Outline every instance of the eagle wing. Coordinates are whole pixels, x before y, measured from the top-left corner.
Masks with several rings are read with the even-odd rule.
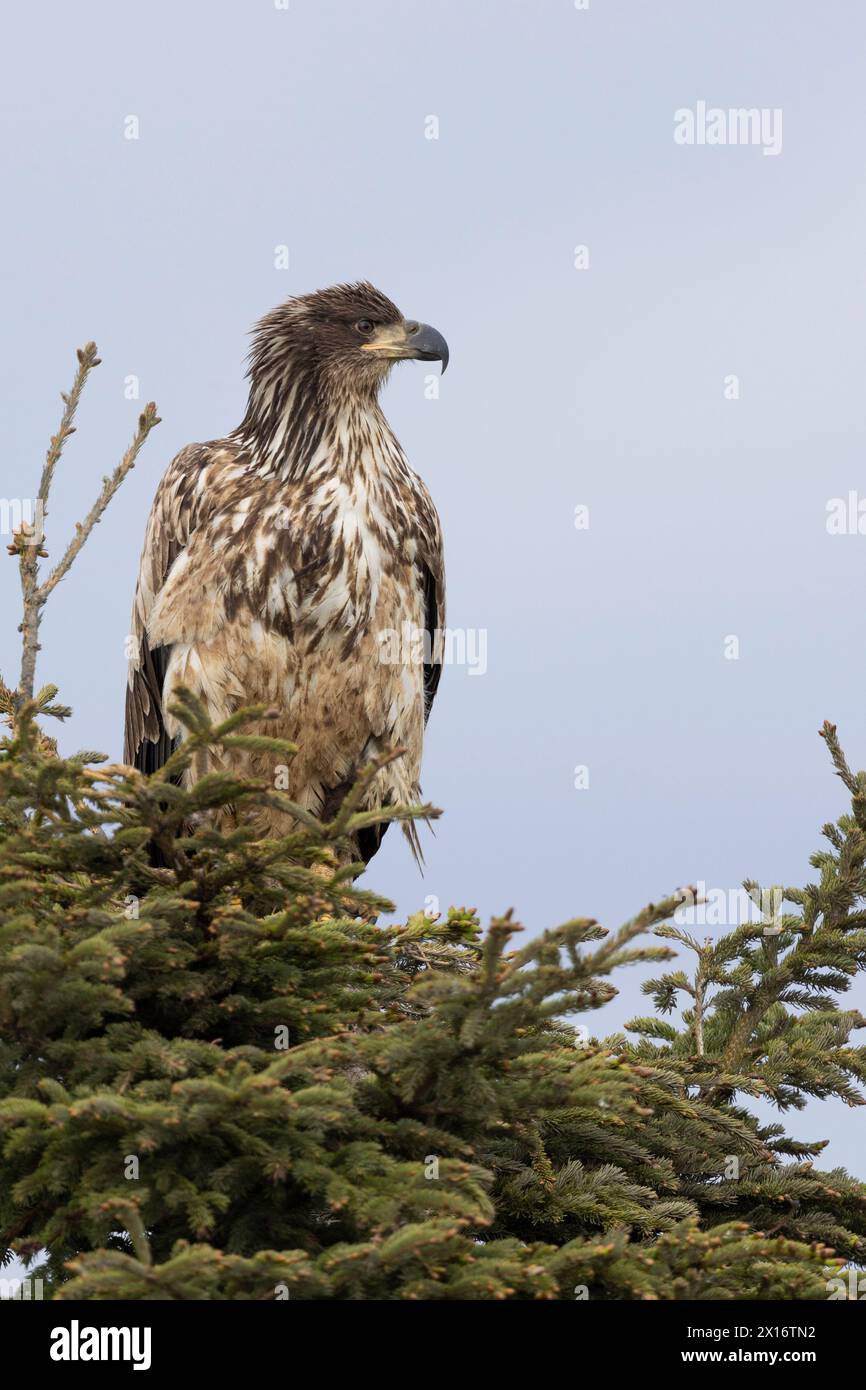
[[[424,600],[425,652],[430,654],[430,660],[424,662],[424,718],[427,723],[440,680],[444,655],[445,609],[445,589],[441,534],[437,517],[431,502],[431,522],[422,527],[422,545],[419,560]]]
[[[207,473],[207,452],[205,446],[193,445],[182,450],[171,463],[157,491],[148,521],[139,569],[127,647],[129,665],[125,712],[124,760],[143,772],[152,773],[163,766],[172,752],[172,741],[165,728],[162,709],[162,690],[171,650],[167,645],[151,646],[148,636],[148,625],[155,603],[165,586],[173,567],[188,545],[196,524]]]

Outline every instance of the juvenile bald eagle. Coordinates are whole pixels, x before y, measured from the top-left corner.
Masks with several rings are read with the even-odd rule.
[[[424,728],[441,673],[445,594],[441,526],[427,489],[409,465],[379,406],[379,391],[395,361],[410,358],[449,362],[445,338],[427,324],[405,320],[392,302],[370,284],[358,282],[294,298],[265,315],[254,330],[247,414],[229,437],[181,449],[161,480],[148,521],[133,607],[125,727],[125,760],[147,773],[163,766],[184,730],[168,711],[176,688],[184,685],[202,700],[216,723],[244,705],[263,703],[280,711],[261,731],[293,740],[300,749],[283,774],[287,795],[315,814],[330,818],[363,765],[387,749],[406,748],[406,754],[380,771],[367,796],[370,807],[418,801]],[[274,781],[272,755],[212,752],[187,780],[218,767]],[[385,638],[408,633],[427,636],[409,643],[414,659],[382,660]],[[281,835],[292,825],[283,813],[262,807],[255,824],[263,836]],[[357,855],[367,863],[380,845],[382,826],[358,833]],[[417,852],[417,834],[410,824],[407,836]]]

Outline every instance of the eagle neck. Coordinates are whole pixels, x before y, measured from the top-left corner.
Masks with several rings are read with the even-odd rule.
[[[233,436],[239,445],[251,454],[260,474],[291,482],[331,473],[336,476],[364,470],[370,459],[393,439],[375,392],[360,395],[323,380],[321,372],[308,363],[278,383],[266,377],[252,382],[246,415]]]

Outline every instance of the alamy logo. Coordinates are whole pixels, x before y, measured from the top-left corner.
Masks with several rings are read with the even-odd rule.
[[[859,1271],[852,1267],[842,1270],[831,1271],[830,1267],[825,1267],[825,1274],[834,1273],[835,1277],[828,1278],[826,1285],[829,1300],[842,1300],[861,1301],[866,1300],[866,1278],[861,1275]]]
[[[25,544],[41,546],[44,536],[44,516],[45,504],[43,499],[13,498],[0,498],[0,534],[7,536],[19,535]]]
[[[861,497],[856,490],[849,490],[846,498],[830,498],[826,504],[826,532],[831,535],[866,535],[866,498]]]
[[[764,936],[776,936],[782,933],[780,922],[784,893],[781,887],[759,888],[755,885],[738,888],[709,888],[702,880],[695,887],[684,890],[682,902],[673,915],[673,921],[679,926],[733,928],[747,923],[762,924]]]
[[[737,146],[742,145],[760,146],[764,155],[775,156],[782,151],[782,108],[725,108],[709,107],[705,101],[699,99],[694,109],[680,108],[674,114],[674,142],[681,145]]]
[[[19,1300],[43,1300],[43,1280],[39,1278],[35,1279],[25,1278],[0,1279],[0,1301],[8,1299]]]
[[[73,1319],[69,1327],[55,1327],[51,1333],[50,1358],[57,1361],[132,1361],[134,1370],[148,1370],[151,1364],[151,1327],[81,1327],[77,1319]]]
[[[437,629],[432,632],[404,620],[400,629],[383,629],[378,634],[380,664],[414,666],[436,662],[467,667],[469,675],[484,675],[487,671],[487,629]]]

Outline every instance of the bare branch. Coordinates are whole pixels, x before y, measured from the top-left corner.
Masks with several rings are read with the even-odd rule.
[[[118,489],[135,464],[137,457],[151,430],[160,422],[155,403],[149,402],[140,416],[136,433],[131,443],[113,474],[103,480],[103,488],[83,523],[76,523],[76,534],[70,542],[65,553],[38,591],[38,599],[41,606],[68,571],[93,529],[100,519]]]
[[[159,421],[155,405],[149,402],[139,419],[138,428],[132,442],[112,475],[104,479],[102,491],[84,521],[76,525],[76,533],[60,560],[43,583],[39,584],[39,558],[48,556],[42,545],[42,524],[55,471],[67,439],[74,431],[74,419],[83,389],[90,372],[100,361],[95,343],[90,342],[77,351],[78,367],[71,391],[63,394],[64,408],[58,432],[50,438],[37,495],[38,514],[32,526],[24,523],[14,536],[9,552],[18,557],[23,604],[22,622],[19,629],[22,634],[22,661],[18,688],[14,695],[16,709],[33,699],[42,610],[51,592],[67,573],[86,540],[135,462],[138,454],[150,431]]]
[[[91,370],[100,363],[95,342],[91,341],[77,351],[79,365],[73,385],[69,393],[60,395],[65,407],[58,432],[51,438],[44,465],[37,496],[43,503],[47,501],[55,469],[67,439],[75,429],[73,421],[84,386]]]

